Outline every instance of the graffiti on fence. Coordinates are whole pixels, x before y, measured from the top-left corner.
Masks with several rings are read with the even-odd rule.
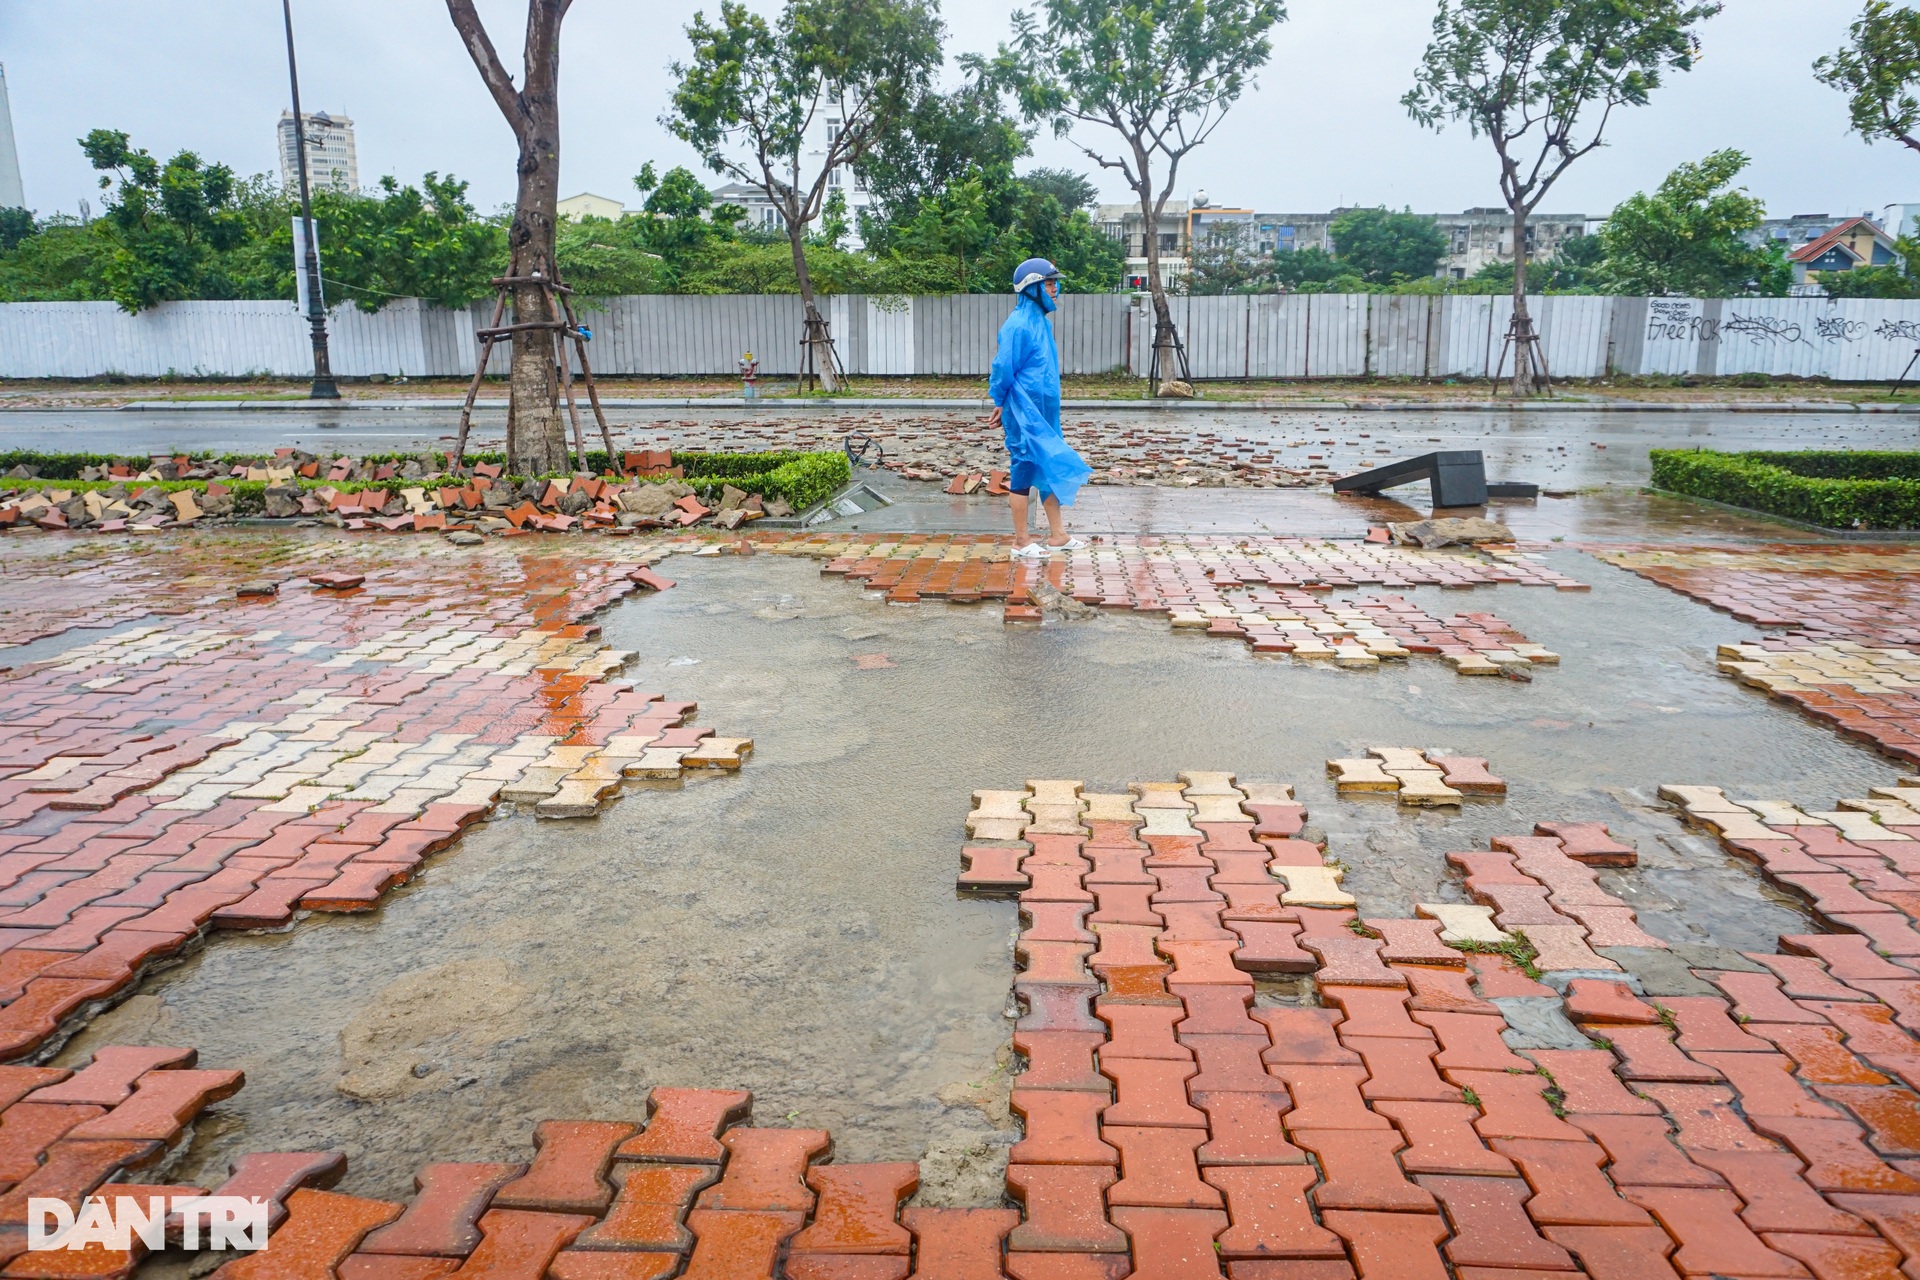
[[[1754,346],[1803,343],[1809,345],[1804,337],[1802,327],[1797,323],[1777,317],[1742,315],[1736,312],[1719,327],[1722,335],[1745,335]]]
[[[1718,341],[1719,322],[1697,313],[1690,302],[1649,299],[1647,341]]]
[[[1866,321],[1848,319],[1836,314],[1817,318],[1815,324],[1816,336],[1828,342],[1843,342],[1850,343],[1858,341],[1867,328]]]
[[[1874,335],[1890,341],[1911,341],[1920,342],[1920,321],[1908,320],[1897,321],[1893,320],[1883,320],[1874,330]]]

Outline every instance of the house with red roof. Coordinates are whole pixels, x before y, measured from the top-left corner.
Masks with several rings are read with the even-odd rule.
[[[1847,220],[1829,231],[1788,252],[1787,256],[1792,265],[1795,285],[1817,282],[1822,274],[1848,271],[1858,267],[1891,265],[1898,257],[1895,238],[1866,216]]]

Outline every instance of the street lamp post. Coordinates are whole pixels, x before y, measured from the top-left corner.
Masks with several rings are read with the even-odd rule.
[[[310,394],[312,399],[340,399],[340,394],[330,368],[325,308],[322,294],[318,252],[311,207],[304,117],[300,105],[290,0],[283,0],[302,219],[304,234],[304,254],[301,266],[307,282],[308,317],[311,328],[314,370]]]

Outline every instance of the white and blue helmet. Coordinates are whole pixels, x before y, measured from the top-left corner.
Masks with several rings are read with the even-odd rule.
[[[1020,294],[1033,286],[1060,277],[1060,272],[1050,261],[1040,258],[1031,258],[1021,263],[1013,273],[1014,290]]]

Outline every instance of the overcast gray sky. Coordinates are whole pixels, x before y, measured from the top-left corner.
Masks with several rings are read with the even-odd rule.
[[[0,61],[6,69],[28,203],[44,212],[73,209],[96,185],[74,141],[93,127],[123,128],[156,155],[188,147],[248,174],[274,168],[274,126],[287,92],[279,0],[8,0],[0,5]],[[1407,205],[1428,213],[1499,203],[1490,148],[1456,127],[1438,136],[1412,125],[1398,103],[1428,36],[1434,0],[1291,0],[1291,20],[1274,32],[1274,58],[1222,128],[1183,171],[1180,195],[1205,187],[1215,203],[1301,213],[1344,203]],[[1692,74],[1675,76],[1648,107],[1621,115],[1609,148],[1579,162],[1547,202],[1549,211],[1603,214],[1621,197],[1653,185],[1677,162],[1733,145],[1754,157],[1745,181],[1775,214],[1859,212],[1897,201],[1920,202],[1920,156],[1893,144],[1868,147],[1847,132],[1843,97],[1812,81],[1810,60],[1842,42],[1854,0],[1727,0],[1726,12],[1705,26],[1705,59]],[[411,181],[430,168],[469,180],[477,204],[490,210],[513,196],[511,139],[436,0],[294,0],[305,106],[349,114],[355,121],[363,183],[389,173]],[[696,4],[575,0],[563,36],[563,195],[585,190],[630,200],[630,178],[645,160],[694,164],[692,155],[657,125],[668,96],[667,62],[686,48],[682,28]],[[1011,0],[945,0],[950,51],[988,50],[1005,35]],[[479,7],[511,65],[517,67],[525,0],[480,0]],[[1035,162],[1087,165],[1067,146],[1042,137]]]

